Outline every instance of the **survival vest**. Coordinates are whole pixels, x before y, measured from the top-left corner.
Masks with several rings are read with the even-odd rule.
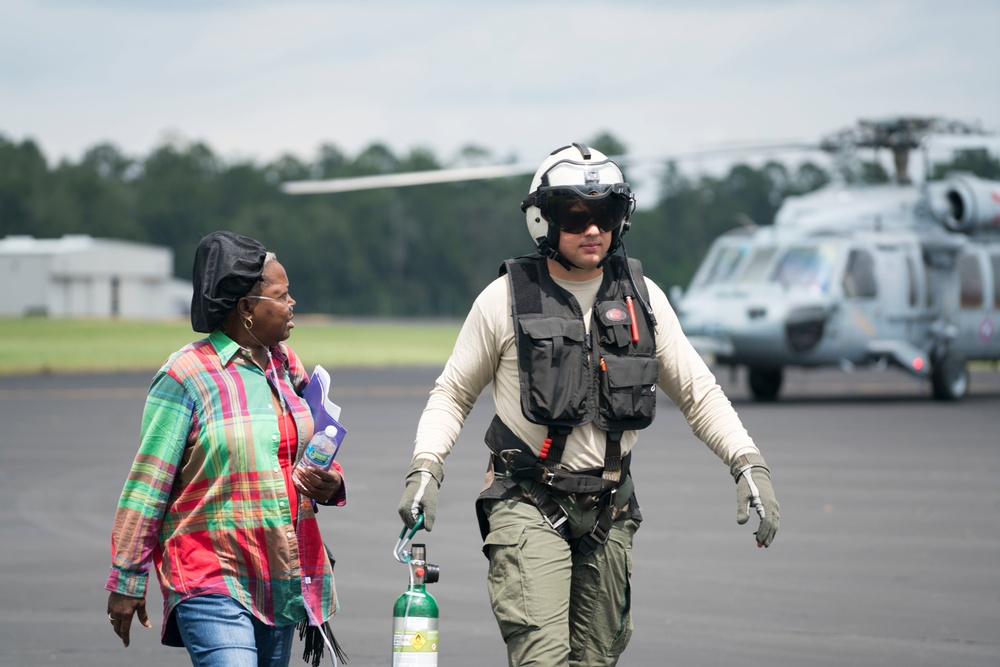
[[[537,254],[505,261],[500,272],[509,274],[523,414],[531,422],[552,427],[574,427],[594,421],[601,430],[612,433],[645,428],[653,421],[656,403],[655,391],[658,374],[655,331],[642,307],[626,303],[636,298],[625,270],[625,259],[612,255],[605,267],[603,280],[596,297],[589,334],[586,328],[580,306],[572,295],[558,286],[548,273],[545,259]],[[648,303],[648,296],[639,261],[632,259],[630,265],[643,301]],[[633,323],[637,329],[637,341],[633,342]]]
[[[505,261],[499,275],[508,274],[518,363],[522,413],[531,422],[548,426],[548,435],[538,457],[495,416],[485,438],[494,455],[492,465],[495,480],[482,491],[477,506],[483,538],[489,532],[481,502],[486,499],[515,497],[536,505],[549,523],[568,539],[564,515],[548,493],[588,495],[602,508],[600,520],[579,549],[587,553],[606,539],[612,521],[630,500],[629,515],[641,520],[628,475],[629,457],[621,458],[620,439],[623,431],[647,428],[655,414],[658,367],[654,325],[641,305],[628,303],[639,297],[646,304],[649,300],[639,261],[627,260],[639,294],[635,294],[622,257],[612,255],[604,268],[604,279],[596,294],[589,333],[578,301],[550,277],[545,258],[536,254]],[[571,473],[559,465],[566,439],[572,428],[593,422],[607,434],[604,469]]]

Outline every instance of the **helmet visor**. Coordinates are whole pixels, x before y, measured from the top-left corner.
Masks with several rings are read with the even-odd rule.
[[[629,213],[633,201],[629,187],[624,182],[610,185],[561,186],[540,187],[535,197],[535,202],[544,218],[556,226],[562,231],[573,234],[582,234],[593,225],[597,225],[601,232],[608,232],[620,227]]]

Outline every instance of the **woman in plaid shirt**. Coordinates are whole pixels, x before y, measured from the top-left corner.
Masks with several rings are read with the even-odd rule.
[[[321,625],[338,610],[332,567],[315,518],[315,504],[343,505],[346,497],[340,466],[335,463],[328,473],[311,467],[292,478],[292,467],[313,434],[314,423],[302,393],[309,379],[297,355],[284,343],[293,328],[293,304],[285,269],[257,240],[220,230],[203,238],[195,255],[191,317],[194,330],[210,335],[175,352],[153,378],[144,409],[139,449],[121,495],[114,523],[107,613],[114,630],[127,647],[133,613],[148,628],[145,595],[150,564],[155,566],[164,597],[163,644],[186,647],[195,666],[288,665],[295,624]]]

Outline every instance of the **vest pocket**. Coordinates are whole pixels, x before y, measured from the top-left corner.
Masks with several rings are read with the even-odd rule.
[[[585,342],[586,334],[583,322],[556,317],[530,318],[523,317],[518,321],[525,335],[530,368],[522,368],[522,381],[526,380],[528,388],[527,398],[532,417],[537,420],[576,420],[585,416],[589,382],[584,377],[587,359]],[[522,349],[522,365],[524,357]]]
[[[651,420],[654,414],[656,401],[655,393],[658,376],[658,363],[655,358],[631,356],[622,357],[608,356],[604,360],[606,369],[603,373],[600,406],[602,415],[609,420]]]
[[[596,305],[597,311],[597,318],[600,323],[599,333],[602,346],[607,347],[625,347],[631,344],[631,318],[624,302],[616,301],[608,301]]]

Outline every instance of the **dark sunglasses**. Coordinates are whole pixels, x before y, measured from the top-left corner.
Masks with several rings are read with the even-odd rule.
[[[583,192],[574,186],[558,186],[542,187],[522,203],[522,210],[533,204],[538,207],[543,217],[562,231],[573,234],[582,234],[593,225],[597,226],[601,232],[608,232],[620,227],[631,212],[633,199],[627,184],[596,186],[604,192]],[[583,186],[590,189],[594,186]]]

